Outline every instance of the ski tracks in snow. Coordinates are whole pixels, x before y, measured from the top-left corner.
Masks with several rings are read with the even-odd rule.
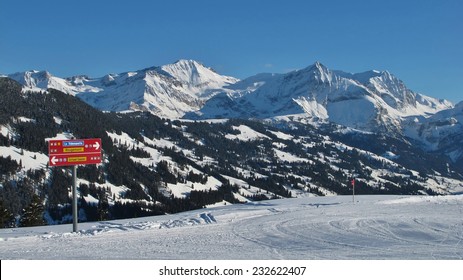
[[[342,213],[336,208],[337,204],[326,203],[324,204],[305,204],[305,207],[291,211],[274,208],[268,208],[269,213],[281,215],[277,218],[271,214],[253,218],[253,222],[242,220],[235,223],[233,227],[234,235],[264,248],[268,255],[261,258],[294,259],[367,259],[373,256],[378,259],[392,259],[401,257],[415,259],[463,259],[463,223],[460,217],[449,215],[444,222],[438,221],[441,214],[437,214],[423,205],[415,205],[414,215],[395,213],[400,210],[393,207],[387,210],[390,215],[375,212],[384,211],[383,207],[373,207],[366,213],[362,213],[362,206],[344,207]]]
[[[70,225],[9,229],[0,229],[0,258],[27,259],[79,259],[274,259],[463,259],[463,227],[461,198],[444,199],[440,198],[423,200],[415,198],[359,196],[360,202],[353,204],[350,197],[330,197],[266,201],[199,210],[163,216],[79,224],[80,232],[70,233]]]

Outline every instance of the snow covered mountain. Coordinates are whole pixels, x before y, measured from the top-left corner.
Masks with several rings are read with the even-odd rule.
[[[23,85],[24,90],[35,91],[42,91],[51,88],[56,89],[71,95],[75,95],[80,92],[95,91],[100,91],[100,89],[89,85],[84,84],[84,80],[86,83],[89,79],[85,76],[77,76],[72,78],[66,79],[56,77],[47,71],[42,71],[30,70],[32,71],[18,72],[7,76]]]
[[[45,71],[30,71],[13,74],[8,76],[21,83],[26,90],[41,90],[49,88],[53,88],[78,97],[94,107],[106,111],[147,110],[158,116],[173,118],[179,118],[187,112],[199,110],[206,99],[213,95],[223,87],[235,83],[238,79],[221,75],[193,60],[180,60],[175,63],[158,67],[154,67],[136,71],[117,74],[109,74],[101,78],[94,79],[84,75],[64,79],[56,77]]]
[[[144,110],[162,117],[203,119],[212,118],[272,118],[290,115],[298,115],[313,122],[332,122],[354,128],[369,131],[402,131],[402,120],[412,116],[421,116],[426,117],[444,109],[449,109],[454,106],[446,100],[439,100],[416,93],[407,88],[402,81],[386,71],[369,71],[355,74],[330,70],[325,66],[318,62],[306,68],[285,74],[259,74],[243,80],[217,74],[211,69],[193,60],[180,60],[172,64],[119,74],[109,74],[101,78],[93,79],[83,75],[64,79],[56,77],[45,71],[30,71],[13,74],[8,76],[24,85],[25,89],[38,90],[53,88],[78,97],[94,107],[106,111]]]
[[[405,124],[405,135],[418,141],[423,144],[424,149],[431,151],[438,151],[447,155],[455,162],[463,160],[463,102],[460,102],[453,108],[441,111],[428,118],[421,117],[411,118]]]
[[[233,91],[227,91],[215,96],[208,101],[200,111],[187,115],[187,117],[208,119],[221,117],[232,118],[246,117],[251,118],[272,118],[280,116],[302,114],[304,118],[308,118],[316,122],[323,122],[328,121],[354,128],[370,131],[400,131],[402,119],[411,116],[427,116],[436,112],[454,107],[449,101],[439,100],[416,93],[408,89],[403,82],[388,72],[371,71],[355,74],[346,73],[341,71],[332,71],[317,61],[315,64],[304,69],[291,72],[286,74],[260,75],[249,78],[227,87]]]
[[[390,133],[415,139],[424,145],[428,150],[443,151],[456,160],[463,157],[463,152],[452,146],[452,141],[460,134],[461,128],[452,123],[442,128],[443,123],[458,121],[460,112],[451,102],[437,99],[413,92],[399,79],[387,71],[368,71],[361,73],[351,73],[331,70],[319,62],[305,68],[284,74],[259,74],[243,80],[221,75],[200,63],[193,60],[180,60],[175,63],[136,71],[117,74],[110,74],[96,79],[83,75],[64,79],[56,77],[45,71],[29,71],[8,75],[23,85],[24,89],[34,91],[53,88],[77,97],[96,108],[106,111],[148,111],[158,116],[174,119],[242,118],[300,120],[314,124],[321,124],[331,122],[359,130],[370,132]]]

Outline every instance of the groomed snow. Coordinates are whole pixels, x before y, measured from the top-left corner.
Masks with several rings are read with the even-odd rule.
[[[463,260],[463,195],[434,197],[404,196],[357,196],[355,205],[351,196],[316,197],[274,200],[196,210],[172,215],[79,224],[79,233],[70,233],[73,225],[46,226],[41,227],[6,229],[0,229],[0,259],[7,259],[220,259],[425,259],[429,260],[440,259]]]

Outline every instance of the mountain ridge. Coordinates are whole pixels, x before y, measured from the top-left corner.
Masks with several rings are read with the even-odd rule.
[[[219,74],[210,68],[194,60],[181,59],[171,64],[150,67],[140,70],[124,72],[119,74],[107,74],[100,78],[91,78],[86,75],[79,75],[67,78],[56,77],[47,71],[28,71],[15,73],[7,76],[24,85],[28,89],[44,90],[50,87],[79,97],[96,108],[113,111],[134,110],[142,108],[165,117],[183,117],[186,113],[197,112],[201,116],[202,105],[219,93],[224,93],[229,97],[239,97],[241,102],[243,95],[256,91],[259,98],[263,94],[257,90],[262,86],[264,91],[269,91],[269,87],[281,87],[290,80],[298,80],[284,92],[279,88],[275,95],[267,98],[283,98],[276,101],[289,102],[284,98],[290,95],[295,99],[315,100],[324,107],[328,101],[336,102],[348,98],[359,98],[363,95],[381,97],[380,103],[386,103],[389,107],[398,110],[400,116],[413,114],[418,115],[433,114],[437,111],[454,107],[451,102],[437,99],[413,92],[407,88],[403,82],[387,71],[371,70],[359,73],[349,73],[338,70],[331,70],[318,61],[308,67],[283,74],[257,74],[243,80]],[[161,109],[162,105],[171,103],[183,108],[174,116]],[[143,81],[138,87],[133,85],[137,78]],[[303,82],[313,84],[310,88],[304,88]],[[139,92],[133,96],[127,94],[129,90]],[[102,98],[102,96],[109,96],[117,101],[111,103],[110,98]],[[124,88],[123,83],[129,84]],[[169,99],[177,101],[172,103]],[[132,107],[132,102],[137,105]]]
[[[402,130],[401,123],[404,118],[412,116],[428,116],[442,110],[452,108],[454,104],[445,100],[439,100],[413,92],[407,88],[403,82],[387,71],[369,71],[356,74],[330,70],[318,61],[314,64],[302,69],[283,74],[254,76],[243,80],[233,86],[234,94],[226,92],[209,99],[199,111],[187,114],[187,118],[205,119],[209,118],[226,117],[238,118],[242,117],[267,118],[279,117],[283,115],[304,114],[308,119],[312,119],[316,122],[323,121],[329,121],[357,129],[369,131],[398,132]]]
[[[53,88],[78,97],[94,107],[104,111],[125,111],[129,110],[136,111],[150,111],[157,115],[170,118],[179,118],[186,112],[198,110],[206,98],[214,95],[216,90],[239,80],[235,78],[220,75],[196,61],[183,59],[171,64],[151,67],[140,70],[124,72],[119,74],[107,74],[100,78],[91,78],[86,75],[78,75],[67,78],[56,77],[46,71],[39,71],[33,70],[6,75],[24,85],[24,90],[33,90],[38,91]]]
[[[79,75],[68,78],[59,78],[46,71],[29,71],[12,74],[8,76],[21,83],[25,90],[34,90],[39,91],[53,88],[77,97],[99,110],[120,112],[133,111],[147,111],[157,116],[173,119],[190,119],[199,120],[221,118],[264,119],[295,119],[317,125],[330,122],[366,132],[385,133],[415,139],[431,150],[438,150],[439,143],[436,139],[447,140],[449,135],[458,135],[453,126],[440,127],[448,131],[437,136],[431,132],[419,133],[421,131],[432,131],[433,124],[440,124],[450,117],[436,113],[443,111],[458,114],[451,102],[416,93],[406,87],[405,83],[388,71],[371,70],[358,73],[350,73],[339,70],[331,70],[319,61],[302,69],[282,74],[261,73],[242,80],[222,75],[194,60],[181,59],[171,64],[146,68],[141,70],[124,72],[119,74],[108,74],[100,78],[91,78],[86,75]],[[446,153],[456,160],[463,158],[463,154],[454,152],[459,149],[447,148]],[[429,135],[434,135],[433,140],[429,141]]]

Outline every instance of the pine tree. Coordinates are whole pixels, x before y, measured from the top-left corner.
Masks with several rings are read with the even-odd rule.
[[[0,200],[0,228],[4,228],[13,227],[14,225],[14,216],[8,209],[4,207],[3,200]]]
[[[23,210],[23,213],[20,219],[20,227],[37,226],[44,225],[45,223],[43,217],[44,213],[44,209],[43,204],[40,198],[36,195],[34,195],[31,204]]]
[[[101,191],[98,196],[99,198],[99,200],[97,208],[98,216],[98,220],[101,221],[108,220],[109,218],[109,205],[108,200],[104,191]]]

